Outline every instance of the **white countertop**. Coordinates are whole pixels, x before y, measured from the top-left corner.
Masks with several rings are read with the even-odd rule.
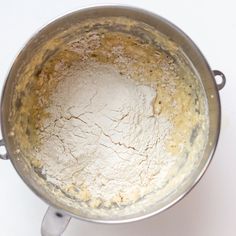
[[[98,3],[114,3],[118,2],[141,7],[154,12],[170,20],[182,29],[192,38],[202,51],[213,69],[218,69],[225,73],[227,81],[226,87],[220,93],[222,105],[222,126],[220,140],[213,161],[204,177],[188,196],[175,206],[159,215],[143,221],[124,225],[102,225],[72,220],[64,236],[94,235],[98,236],[119,235],[128,236],[132,235],[139,236],[145,235],[152,236],[156,235],[167,236],[220,236],[224,235],[231,236],[236,236],[236,220],[235,216],[236,208],[236,88],[236,27],[235,0],[220,1],[216,0],[200,0],[196,1],[182,0],[177,1],[165,0],[134,1],[130,0],[111,1],[82,0],[78,1],[68,0],[6,0],[0,0],[0,88],[17,52],[35,31],[52,19],[63,14],[87,5]],[[32,193],[19,177],[9,161],[0,161],[0,236],[35,236],[40,235],[40,229],[41,221],[48,206]]]

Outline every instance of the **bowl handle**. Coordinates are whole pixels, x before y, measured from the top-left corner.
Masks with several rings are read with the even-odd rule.
[[[61,236],[62,234],[65,230],[71,218],[70,216],[66,215],[60,211],[52,207],[49,207],[43,219],[41,227],[41,235],[44,236]]]
[[[220,90],[225,86],[226,82],[226,78],[224,74],[220,71],[218,70],[213,70],[214,78],[215,76],[216,83],[218,90]],[[219,76],[221,77],[221,81],[218,82],[216,79],[216,77],[217,77]]]
[[[0,147],[3,147],[4,149],[5,150],[0,150],[0,159],[6,160],[10,159],[9,158],[6,151],[5,146],[3,139],[0,139]]]

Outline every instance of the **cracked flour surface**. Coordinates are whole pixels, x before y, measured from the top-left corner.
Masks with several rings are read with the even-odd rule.
[[[50,117],[44,122],[44,126],[41,130],[41,137],[42,145],[36,156],[43,164],[42,173],[48,181],[57,186],[73,198],[86,202],[94,208],[101,206],[110,207],[114,204],[119,205],[126,205],[135,202],[147,194],[165,185],[170,177],[167,173],[175,161],[176,157],[172,156],[165,151],[165,143],[171,128],[170,122],[163,116],[157,116],[154,112],[153,104],[157,95],[156,86],[153,82],[148,84],[141,84],[121,74],[112,66],[98,64],[91,67],[85,67],[76,71],[74,69],[67,78],[61,80],[51,98],[52,102],[48,110]]]

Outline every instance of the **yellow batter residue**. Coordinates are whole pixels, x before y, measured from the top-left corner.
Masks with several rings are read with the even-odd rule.
[[[170,168],[168,174],[168,182],[161,188],[159,196],[165,197],[190,174],[193,167],[197,165],[205,144],[207,135],[207,111],[204,93],[201,85],[196,75],[181,50],[170,40],[150,27],[142,23],[129,20],[125,18],[97,18],[96,22],[89,20],[80,24],[73,26],[68,30],[57,35],[42,46],[31,60],[30,64],[26,66],[17,83],[13,100],[11,121],[13,125],[12,131],[18,141],[18,148],[36,171],[42,178],[45,163],[36,156],[45,141],[42,134],[46,130],[45,125],[52,115],[50,109],[53,95],[65,78],[69,77],[73,68],[77,69],[87,65],[107,65],[112,67],[122,75],[140,84],[152,87],[156,94],[153,104],[154,116],[167,119],[172,125],[171,131],[164,140],[165,150],[169,155],[176,156],[176,165]],[[80,190],[74,182],[59,184],[54,192],[63,202],[72,204],[75,208],[78,202],[87,202],[90,208],[108,208],[133,204],[155,191],[158,196],[158,189],[150,189],[144,194],[136,189],[131,192],[129,198],[121,193],[114,196],[111,201],[104,202],[99,198],[94,198],[86,185],[80,185]],[[43,180],[46,188],[53,188],[47,186],[47,182]],[[48,181],[47,176],[43,177]]]

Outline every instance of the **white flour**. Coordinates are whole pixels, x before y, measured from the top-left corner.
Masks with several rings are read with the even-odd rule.
[[[52,97],[52,103],[48,110],[51,115],[45,123],[41,133],[43,144],[37,155],[38,159],[43,162],[43,173],[48,181],[56,185],[74,198],[87,202],[93,207],[97,207],[101,204],[108,207],[113,204],[126,205],[136,201],[145,195],[165,185],[169,179],[168,171],[173,165],[176,159],[166,152],[164,144],[172,126],[165,117],[154,114],[153,105],[157,93],[155,84],[142,85],[131,79],[121,75],[111,66],[100,65],[75,70],[65,79],[60,81]]]

